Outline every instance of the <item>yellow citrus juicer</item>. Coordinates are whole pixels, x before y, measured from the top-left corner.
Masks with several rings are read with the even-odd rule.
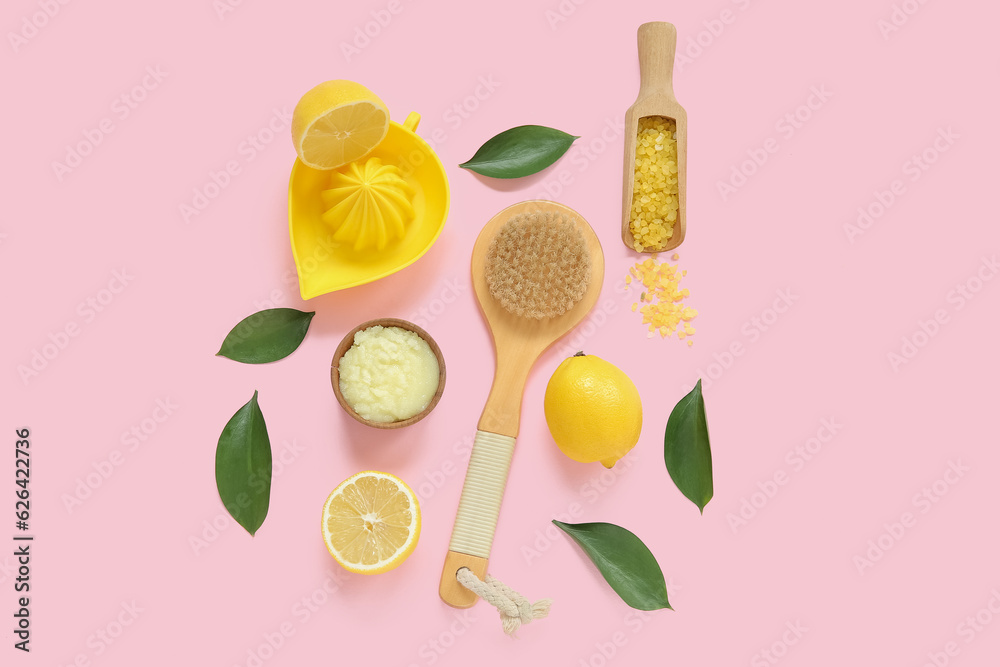
[[[397,272],[415,262],[427,252],[441,233],[447,217],[450,199],[447,177],[442,163],[429,144],[415,132],[420,120],[419,113],[411,112],[402,125],[391,121],[387,135],[367,156],[338,170],[329,171],[312,169],[297,158],[291,172],[288,199],[289,231],[302,299],[306,299],[374,281]],[[393,168],[406,184],[409,201],[406,209],[413,217],[401,227],[395,204],[360,209],[356,214],[362,224],[366,222],[377,230],[361,241],[354,237],[345,241],[343,232],[324,219],[330,208],[325,193],[330,191],[332,174],[345,172],[354,165],[385,165]],[[390,230],[389,239],[372,236],[383,231],[383,227]],[[392,229],[400,229],[401,238],[393,238]]]

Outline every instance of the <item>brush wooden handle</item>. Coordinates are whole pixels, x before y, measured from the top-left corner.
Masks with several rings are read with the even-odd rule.
[[[454,551],[448,551],[441,577],[439,592],[440,596],[445,603],[453,607],[462,609],[472,607],[478,600],[478,596],[472,591],[461,584],[457,578],[458,571],[463,568],[468,568],[481,580],[485,579],[488,566],[488,559],[469,555]]]
[[[456,574],[463,567],[467,567],[480,579],[484,580],[519,425],[520,408],[527,378],[533,363],[546,348],[577,325],[598,301],[604,277],[604,257],[598,237],[583,217],[568,207],[551,201],[536,200],[515,204],[499,212],[483,227],[473,249],[471,269],[473,289],[493,339],[496,352],[494,381],[479,423],[439,589],[442,600],[451,606],[463,608],[472,606],[479,597],[457,581]],[[511,314],[490,294],[485,275],[488,249],[497,232],[513,215],[557,212],[575,219],[586,243],[591,263],[591,277],[584,296],[571,309],[559,316],[533,320]]]
[[[672,24],[665,22],[650,22],[642,24],[638,29],[637,35],[640,75],[640,85],[639,98],[654,94],[662,94],[674,99],[672,84],[672,76],[676,47],[676,29]]]
[[[499,434],[516,438],[519,431],[520,410],[528,375],[530,371],[530,364],[513,363],[509,360],[528,359],[535,359],[542,353],[543,347],[533,340],[522,337],[500,337],[495,343],[497,349],[494,379],[477,427],[479,431]]]
[[[463,488],[439,590],[442,600],[451,606],[462,608],[473,606],[477,599],[476,595],[457,582],[456,574],[461,567],[468,567],[481,579],[485,576],[494,535],[508,475],[515,442],[514,437],[481,431],[477,431]]]

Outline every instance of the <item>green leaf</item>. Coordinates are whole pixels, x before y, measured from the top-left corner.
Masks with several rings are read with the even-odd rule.
[[[289,308],[275,308],[260,311],[245,318],[234,327],[226,337],[217,356],[223,356],[239,362],[253,364],[267,363],[281,359],[292,353],[301,343],[316,312],[304,312]]]
[[[219,438],[216,454],[216,480],[219,494],[229,514],[252,535],[259,529],[267,515],[272,472],[272,455],[264,417],[258,405],[258,393],[256,390],[251,400],[238,410],[228,422]]]
[[[483,144],[471,159],[459,166],[485,176],[500,178],[515,178],[534,174],[551,165],[565,153],[577,137],[552,128],[536,125],[524,125],[509,129],[496,135]]]
[[[631,607],[642,610],[670,609],[664,577],[655,557],[641,540],[628,530],[614,524],[598,522],[593,523],[569,524],[554,520],[554,524],[565,532],[579,544],[617,594]]]
[[[701,382],[700,378],[693,390],[679,401],[669,416],[664,437],[664,457],[667,470],[678,489],[689,499],[698,506],[701,513],[713,496],[712,458]]]

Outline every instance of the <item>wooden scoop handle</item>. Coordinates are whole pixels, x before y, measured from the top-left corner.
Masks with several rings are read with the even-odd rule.
[[[672,76],[676,47],[676,28],[669,22],[650,22],[642,24],[638,29],[637,35],[640,75],[639,99],[654,94],[661,94],[673,99]]]

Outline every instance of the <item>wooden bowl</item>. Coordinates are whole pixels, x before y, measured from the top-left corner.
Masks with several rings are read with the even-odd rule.
[[[394,318],[381,318],[362,323],[346,334],[334,354],[331,365],[331,381],[336,398],[343,409],[355,420],[370,427],[382,429],[396,429],[418,422],[431,412],[439,401],[444,390],[446,375],[445,362],[439,347],[432,337],[425,331],[411,322]],[[437,358],[439,369],[439,379],[436,391],[425,409],[421,412],[406,419],[392,422],[376,422],[365,419],[354,410],[344,397],[340,389],[339,364],[345,353],[353,346],[355,333],[377,325],[384,327],[396,327],[414,332],[427,343]]]

